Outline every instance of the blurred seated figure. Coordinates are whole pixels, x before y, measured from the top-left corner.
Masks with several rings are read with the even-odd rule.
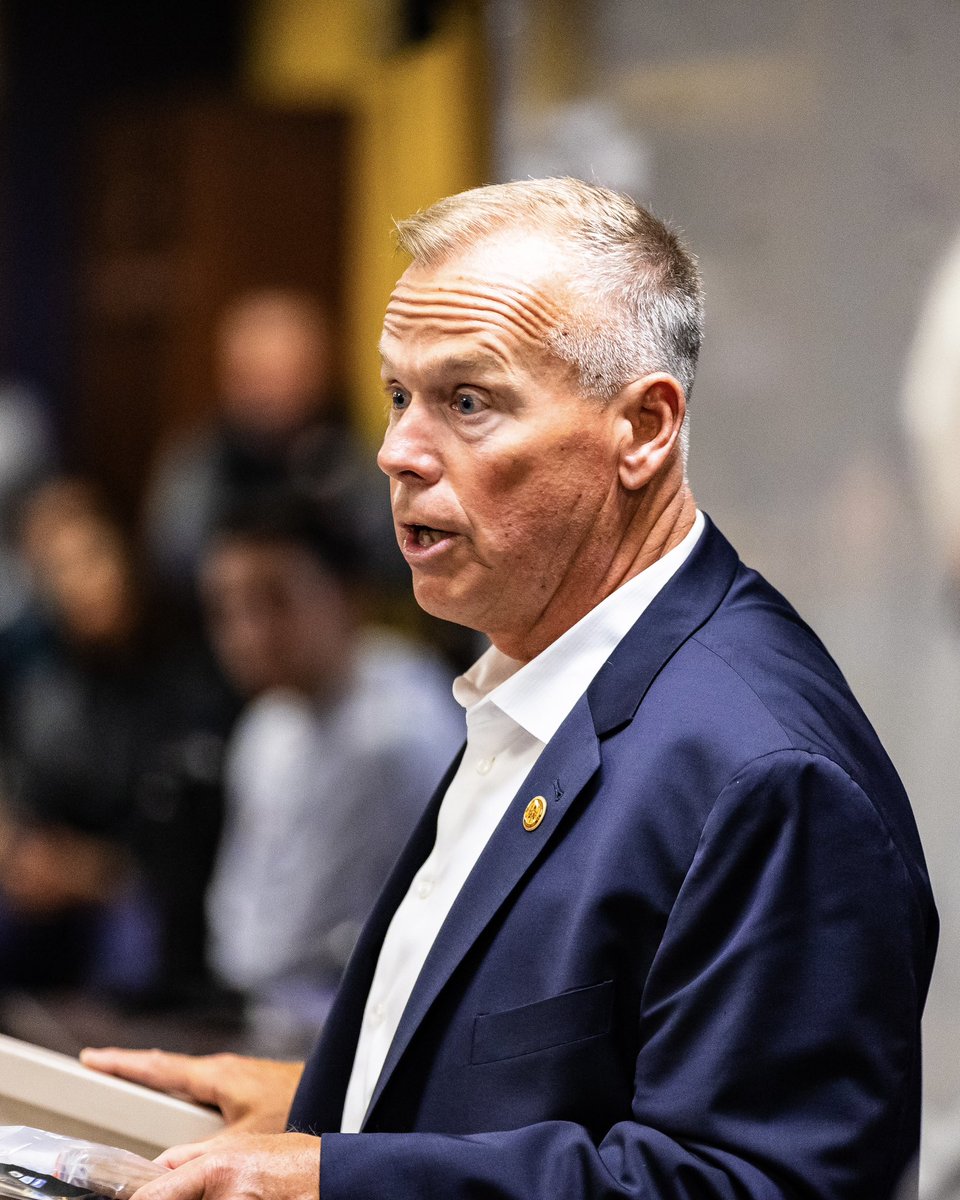
[[[954,612],[960,612],[960,404],[960,236],[948,250],[936,274],[922,310],[906,366],[904,389],[904,421],[917,464],[916,480],[921,502]]]
[[[932,280],[921,312],[906,366],[903,394],[903,417],[915,462],[915,480],[946,602],[956,628],[960,622],[960,240],[958,236],[949,247]],[[960,1200],[960,1090],[955,1069],[951,1075],[956,1091],[951,1101],[925,1108],[920,1174],[920,1200]],[[960,1038],[960,1025],[956,1020],[956,989],[948,984],[960,978],[960,940],[957,935],[957,914],[960,910],[960,888],[955,870],[942,870],[938,885],[938,899],[943,925],[938,967],[939,991],[952,1024],[947,1027],[947,1037]],[[956,780],[952,773],[943,773],[938,838],[949,845],[948,855],[957,851]],[[950,739],[958,714],[942,704],[948,715],[943,731],[944,739]],[[946,643],[947,659],[956,669],[955,648]]]
[[[31,571],[38,604],[31,652],[21,656],[6,686],[7,701],[0,737],[0,987],[87,987],[127,996],[193,985],[203,975],[205,955],[203,896],[220,826],[220,756],[233,711],[226,687],[189,655],[178,654],[147,610],[126,540],[94,490],[79,479],[57,479],[41,486],[24,502],[19,543]]]
[[[394,538],[386,481],[353,436],[331,384],[329,317],[313,296],[288,288],[243,293],[224,309],[218,324],[215,347],[218,412],[216,423],[173,444],[161,460],[146,506],[146,539],[151,558],[166,582],[187,596],[192,586],[201,551],[216,520],[232,505],[287,483],[311,494],[332,522],[345,518],[358,533],[362,562],[376,579],[405,583],[406,575]]]
[[[428,653],[389,631],[359,625],[349,587],[356,552],[341,526],[332,531],[307,502],[278,496],[272,502],[241,507],[219,525],[201,566],[201,591],[215,648],[228,675],[251,698],[230,739],[225,768],[226,810],[224,833],[208,901],[212,964],[223,980],[251,995],[251,1050],[280,1057],[303,1052],[315,1039],[363,921],[429,795],[463,737],[462,716],[452,698],[450,677]]]
[[[9,381],[0,381],[0,681],[11,664],[17,646],[10,632],[29,605],[30,591],[27,573],[13,542],[12,532],[16,508],[22,494],[50,469],[53,460],[52,439],[44,412],[34,392],[25,385]]]

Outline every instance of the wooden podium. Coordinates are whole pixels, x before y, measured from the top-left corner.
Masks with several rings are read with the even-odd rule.
[[[124,1148],[152,1159],[168,1146],[208,1138],[224,1127],[217,1112],[86,1068],[75,1059],[0,1034],[0,1125],[26,1125]]]

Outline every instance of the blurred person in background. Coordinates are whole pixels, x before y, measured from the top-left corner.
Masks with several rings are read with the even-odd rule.
[[[960,237],[950,247],[934,279],[923,307],[906,367],[904,394],[904,419],[917,467],[915,475],[925,519],[934,543],[937,566],[943,578],[946,597],[956,625],[960,629]],[[960,1095],[942,1112],[925,1116],[924,1152],[921,1163],[920,1200],[960,1200]]]
[[[0,681],[11,670],[23,644],[26,627],[20,622],[29,607],[30,593],[29,576],[17,550],[13,536],[14,517],[21,495],[51,469],[54,457],[51,433],[45,415],[37,397],[29,387],[10,381],[0,382]]]
[[[425,651],[386,629],[361,625],[350,589],[356,569],[356,548],[343,526],[328,527],[308,500],[285,493],[234,508],[218,525],[200,566],[200,588],[214,645],[228,677],[251,698],[230,739],[225,766],[226,810],[224,834],[209,894],[212,966],[224,982],[250,995],[250,1044],[257,1052],[283,1056],[305,1052],[316,1038],[360,929],[394,861],[463,735],[462,719],[451,695],[449,674]]]
[[[190,594],[203,547],[218,518],[234,504],[290,483],[310,493],[331,522],[348,519],[358,535],[365,565],[377,578],[396,583],[403,578],[403,564],[395,545],[386,486],[349,427],[343,405],[332,384],[330,319],[315,296],[291,289],[274,288],[245,292],[225,307],[217,324],[214,350],[218,409],[215,423],[174,443],[160,459],[145,508],[145,535],[149,553],[164,582],[185,596]]]
[[[223,743],[233,711],[227,689],[188,656],[178,655],[150,611],[126,537],[93,487],[81,479],[59,478],[41,485],[26,498],[20,520],[19,547],[31,573],[35,597],[33,618],[40,633],[7,676],[0,747],[4,836],[0,848],[0,978],[4,987],[100,989],[126,997],[197,986],[205,968],[203,897],[220,823],[219,765]]]
[[[938,558],[948,585],[953,610],[960,616],[960,238],[947,253],[925,303],[907,365],[904,399],[905,421],[919,468],[920,497],[930,529],[935,539]]]

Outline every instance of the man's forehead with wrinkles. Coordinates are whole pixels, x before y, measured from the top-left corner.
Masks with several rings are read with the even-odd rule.
[[[405,339],[426,327],[452,336],[503,332],[532,349],[545,350],[550,334],[566,320],[570,307],[565,301],[565,254],[561,244],[542,235],[511,233],[488,238],[462,253],[433,264],[413,263],[400,278],[387,306],[381,352],[388,360],[390,339]],[[479,350],[464,354],[465,365],[490,365],[497,356]]]

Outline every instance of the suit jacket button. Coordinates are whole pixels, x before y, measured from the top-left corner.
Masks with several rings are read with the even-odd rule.
[[[533,831],[540,825],[546,813],[547,801],[542,795],[537,795],[530,800],[524,812],[522,821],[525,831]]]

